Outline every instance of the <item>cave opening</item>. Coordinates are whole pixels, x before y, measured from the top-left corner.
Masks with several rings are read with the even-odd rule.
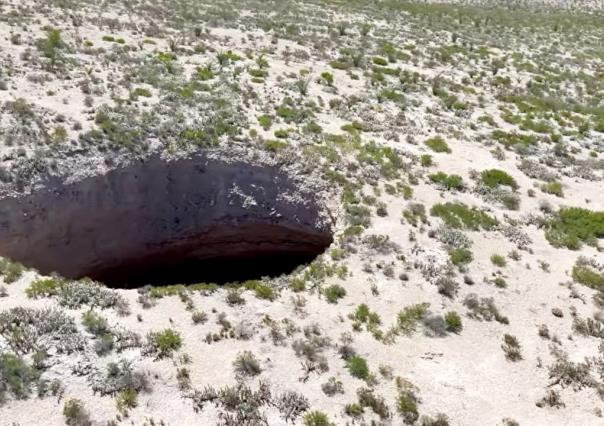
[[[88,277],[115,288],[129,288],[151,285],[236,282],[290,273],[320,255],[333,241],[331,220],[315,191],[309,189],[277,166],[262,166],[241,161],[224,161],[200,155],[172,161],[157,158],[71,183],[55,183],[31,194],[0,199],[0,254],[46,274],[53,272],[70,279]]]

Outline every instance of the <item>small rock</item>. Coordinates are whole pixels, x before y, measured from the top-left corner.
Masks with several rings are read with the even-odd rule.
[[[552,308],[552,314],[555,316],[560,318],[563,317],[563,313],[561,309],[559,308]]]

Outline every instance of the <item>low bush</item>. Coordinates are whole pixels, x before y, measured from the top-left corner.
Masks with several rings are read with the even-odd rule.
[[[541,186],[541,190],[546,193],[552,194],[558,197],[564,197],[562,184],[558,182],[549,182],[547,183],[546,183]]]
[[[493,188],[500,186],[508,186],[514,189],[518,189],[518,185],[514,178],[504,171],[497,169],[489,169],[481,172],[480,177],[481,183],[488,187]]]
[[[507,262],[504,256],[497,254],[493,254],[490,258],[491,262],[496,266],[501,267],[505,267]]]
[[[262,369],[258,361],[252,352],[248,351],[244,351],[238,355],[233,364],[236,372],[241,375],[246,376],[255,376],[261,373]]]
[[[446,225],[453,228],[462,229],[478,230],[482,229],[489,230],[493,228],[498,223],[496,219],[481,211],[475,208],[471,208],[462,203],[456,203],[448,202],[443,204],[435,204],[430,211],[431,215],[441,218]]]
[[[39,372],[35,369],[31,367],[22,359],[10,353],[0,353],[0,407],[6,398],[7,392],[17,399],[26,399],[31,393],[32,387],[39,377]]]
[[[417,405],[417,399],[413,392],[406,390],[402,390],[399,394],[396,401],[397,410],[403,419],[404,423],[409,424],[414,424],[417,420],[419,416]]]
[[[320,411],[311,411],[306,414],[303,418],[303,422],[304,426],[333,426],[333,425],[326,414]]]
[[[604,212],[597,212],[586,209],[573,207],[561,208],[552,218],[545,222],[545,238],[555,247],[566,247],[573,250],[579,249],[583,243],[591,245],[597,245],[599,238],[604,238]]]
[[[464,186],[463,180],[461,176],[455,174],[449,175],[443,172],[438,172],[428,176],[431,181],[439,185],[448,190],[454,189],[455,190],[463,190]]]
[[[450,148],[443,138],[439,136],[435,136],[435,137],[430,138],[425,141],[425,145],[429,147],[432,151],[439,153],[450,153],[452,152]]]
[[[366,381],[369,377],[369,369],[367,363],[365,359],[357,355],[351,357],[346,360],[346,367],[349,371],[352,376]]]
[[[459,333],[462,329],[462,321],[460,316],[455,311],[452,311],[445,313],[444,318],[446,325],[447,331],[455,333]]]
[[[591,288],[602,291],[604,290],[604,272],[599,271],[596,267],[589,262],[581,259],[579,259],[573,267],[572,272],[572,277],[574,281]]]
[[[452,263],[457,266],[462,266],[471,263],[473,259],[473,255],[471,251],[465,248],[460,248],[456,249],[449,250],[449,256]]]
[[[89,414],[84,405],[83,402],[77,399],[70,399],[65,402],[63,410],[63,414],[65,419],[65,423],[69,426],[88,426],[92,424]]]
[[[502,348],[507,359],[511,361],[518,361],[522,359],[520,343],[516,337],[509,334],[504,334],[503,338],[504,342]]]
[[[339,299],[343,298],[346,294],[346,290],[341,285],[334,284],[323,289],[323,294],[329,303],[337,303]]]
[[[179,333],[172,329],[168,328],[157,332],[150,332],[147,336],[147,345],[144,352],[155,356],[158,358],[163,358],[171,356],[173,352],[179,349],[182,345],[182,339]]]
[[[467,307],[469,311],[467,315],[471,318],[479,320],[491,321],[494,319],[498,322],[505,324],[509,324],[509,319],[501,314],[495,304],[493,298],[479,298],[475,293],[467,295],[462,304]]]
[[[429,304],[427,303],[418,304],[405,307],[402,311],[400,311],[397,317],[397,331],[403,334],[408,336],[412,334],[416,329],[417,325],[421,320],[427,312]]]

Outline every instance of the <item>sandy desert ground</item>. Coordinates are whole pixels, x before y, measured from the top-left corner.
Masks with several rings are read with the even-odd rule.
[[[447,4],[359,0],[245,1],[167,0],[0,0],[0,256],[0,371],[0,425],[447,425],[603,425],[604,416],[604,19],[599,2],[455,2]],[[119,273],[135,268],[136,255],[150,249],[148,240],[131,256],[125,248],[134,235],[154,232],[153,249],[163,254],[176,243],[165,236],[179,224],[158,222],[146,228],[136,222],[156,214],[153,206],[178,209],[178,219],[196,224],[210,211],[175,205],[190,203],[202,177],[179,173],[178,165],[203,155],[204,166],[215,164],[221,189],[207,194],[207,206],[222,205],[208,229],[224,234],[195,239],[227,259],[205,275],[199,270],[193,283],[180,284],[157,256],[142,263],[149,280],[161,269],[161,283],[135,285],[120,276],[109,284],[85,278],[73,265],[92,249],[96,257],[87,272],[124,260]],[[241,267],[231,251],[254,257],[264,247],[272,253],[282,250],[313,252],[313,259],[285,272],[277,259],[261,266],[280,273],[214,283]],[[162,165],[162,175],[147,172],[152,161]],[[103,208],[115,204],[115,217]]]

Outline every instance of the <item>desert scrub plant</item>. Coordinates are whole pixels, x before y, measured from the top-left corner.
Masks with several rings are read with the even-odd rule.
[[[134,389],[130,388],[126,388],[119,392],[116,398],[116,405],[119,412],[123,414],[127,413],[131,409],[135,408],[138,404],[138,392]]]
[[[172,329],[168,328],[163,330],[155,332],[150,332],[147,336],[147,344],[143,351],[147,355],[152,355],[159,359],[169,357],[182,346],[182,339],[180,333]]]
[[[90,310],[82,314],[82,324],[88,332],[96,336],[100,336],[109,332],[109,326],[107,320],[99,314],[91,310]]]
[[[249,290],[253,291],[256,297],[262,299],[273,301],[277,298],[278,295],[272,287],[258,280],[249,280],[242,283],[242,286]]]
[[[242,376],[254,376],[258,375],[263,371],[258,361],[252,352],[248,351],[244,351],[239,354],[234,361],[233,364],[236,373]]]
[[[384,397],[380,395],[376,395],[372,389],[362,387],[357,390],[358,404],[363,408],[368,407],[383,420],[390,417],[390,410],[388,406],[385,401]]]
[[[410,224],[415,227],[420,223],[426,224],[428,221],[426,215],[425,205],[418,203],[410,203],[407,208],[403,210],[402,215],[407,221]]]
[[[7,392],[17,399],[27,399],[31,393],[32,387],[39,378],[39,373],[36,369],[31,367],[21,358],[15,355],[8,353],[0,353],[0,407],[6,399]]]
[[[493,254],[490,256],[490,260],[493,265],[500,267],[505,267],[507,263],[505,257],[501,255],[497,254]]]
[[[333,304],[337,303],[339,299],[343,298],[346,294],[346,290],[341,286],[337,284],[328,286],[322,289],[322,292],[328,302]]]
[[[13,262],[7,259],[0,258],[0,275],[2,275],[5,284],[10,284],[18,280],[22,275],[26,268],[21,264],[17,262]]]
[[[380,315],[377,312],[373,311],[365,304],[359,304],[353,313],[348,316],[353,322],[353,328],[356,330],[360,330],[361,324],[365,324],[367,331],[371,332],[376,338],[380,336],[380,332],[378,328],[381,323]]]
[[[546,193],[556,195],[554,196],[560,197],[564,197],[563,188],[561,183],[559,182],[549,182],[542,185],[541,186],[541,190]]]
[[[304,415],[303,422],[304,426],[333,426],[333,423],[330,421],[328,416],[324,413],[320,411],[311,411]]]
[[[38,309],[30,308],[16,307],[0,312],[0,335],[11,350],[18,355],[36,352],[44,352],[55,351],[60,354],[81,351],[85,345],[85,340],[78,330],[72,317],[65,314],[62,309],[52,308]]]
[[[45,57],[49,59],[50,69],[53,72],[57,63],[63,60],[64,56],[63,57],[62,50],[66,47],[61,37],[61,31],[57,29],[52,28],[47,31],[46,38],[39,41],[38,48]]]
[[[583,243],[590,245],[597,246],[598,238],[604,238],[604,212],[597,212],[586,209],[573,207],[566,207],[560,209],[553,217],[545,221],[544,225],[545,229],[545,236],[552,246],[557,247],[566,247],[573,250],[579,249]]]
[[[476,294],[472,293],[467,295],[462,304],[469,309],[468,316],[473,319],[488,321],[492,321],[493,319],[503,324],[509,324],[508,318],[500,314],[500,313],[494,302],[493,298],[479,298]]]
[[[416,330],[418,324],[422,319],[428,310],[429,304],[427,303],[422,303],[405,307],[397,316],[397,322],[396,327],[397,331],[404,335],[409,336]]]
[[[472,252],[468,249],[464,248],[459,248],[455,249],[449,250],[449,257],[451,262],[456,266],[460,267],[468,264],[473,261],[473,256]]]
[[[323,383],[321,386],[322,391],[328,396],[333,396],[337,394],[343,394],[344,392],[343,383],[334,377],[330,377],[327,382]]]
[[[447,331],[455,333],[459,333],[463,327],[461,318],[458,313],[454,311],[450,311],[445,314],[444,317],[445,322]]]
[[[396,403],[397,410],[403,419],[405,424],[414,424],[417,420],[419,416],[417,405],[418,401],[417,398],[413,392],[409,390],[401,390],[397,398]]]
[[[431,215],[441,218],[446,225],[453,228],[464,229],[464,228],[477,231],[481,229],[488,230],[492,229],[498,223],[496,219],[477,209],[475,207],[471,208],[462,203],[454,203],[448,202],[443,204],[440,203],[433,205],[430,211]]]
[[[433,151],[439,153],[450,153],[452,152],[449,146],[441,136],[436,136],[426,140],[424,143]]]
[[[208,321],[208,316],[205,312],[200,310],[197,310],[192,313],[191,318],[194,324],[203,324]]]
[[[506,359],[513,361],[518,361],[522,359],[521,348],[520,344],[518,340],[515,336],[508,334],[504,334],[503,338],[504,342],[502,346],[501,346],[504,352]]]
[[[354,355],[346,360],[346,367],[352,376],[363,380],[367,380],[370,376],[369,369],[366,360],[360,356]]]
[[[330,87],[333,86],[334,80],[333,74],[329,72],[325,71],[326,72],[322,72],[320,76],[322,81],[328,86]]]
[[[572,277],[574,281],[596,290],[603,291],[604,289],[604,267],[600,265],[588,258],[580,256],[573,267],[572,272]]]
[[[497,169],[489,169],[481,172],[480,175],[480,182],[484,185],[490,188],[495,188],[499,186],[507,186],[515,190],[519,187],[515,179],[503,170]]]
[[[428,176],[431,181],[437,184],[447,190],[463,190],[464,186],[463,180],[461,176],[453,174],[449,175],[443,172],[438,172]]]
[[[434,164],[432,156],[428,154],[424,154],[420,156],[420,165],[423,167],[430,167]]]
[[[89,414],[85,407],[83,401],[76,399],[70,399],[65,402],[63,409],[63,414],[65,421],[66,425],[71,426],[88,426],[92,424]]]
[[[257,120],[260,126],[266,131],[267,131],[271,128],[272,124],[272,117],[269,115],[261,115],[257,117]]]
[[[30,298],[48,297],[53,296],[58,294],[64,285],[64,281],[60,279],[50,278],[44,279],[38,279],[32,282],[25,290],[26,295]]]

